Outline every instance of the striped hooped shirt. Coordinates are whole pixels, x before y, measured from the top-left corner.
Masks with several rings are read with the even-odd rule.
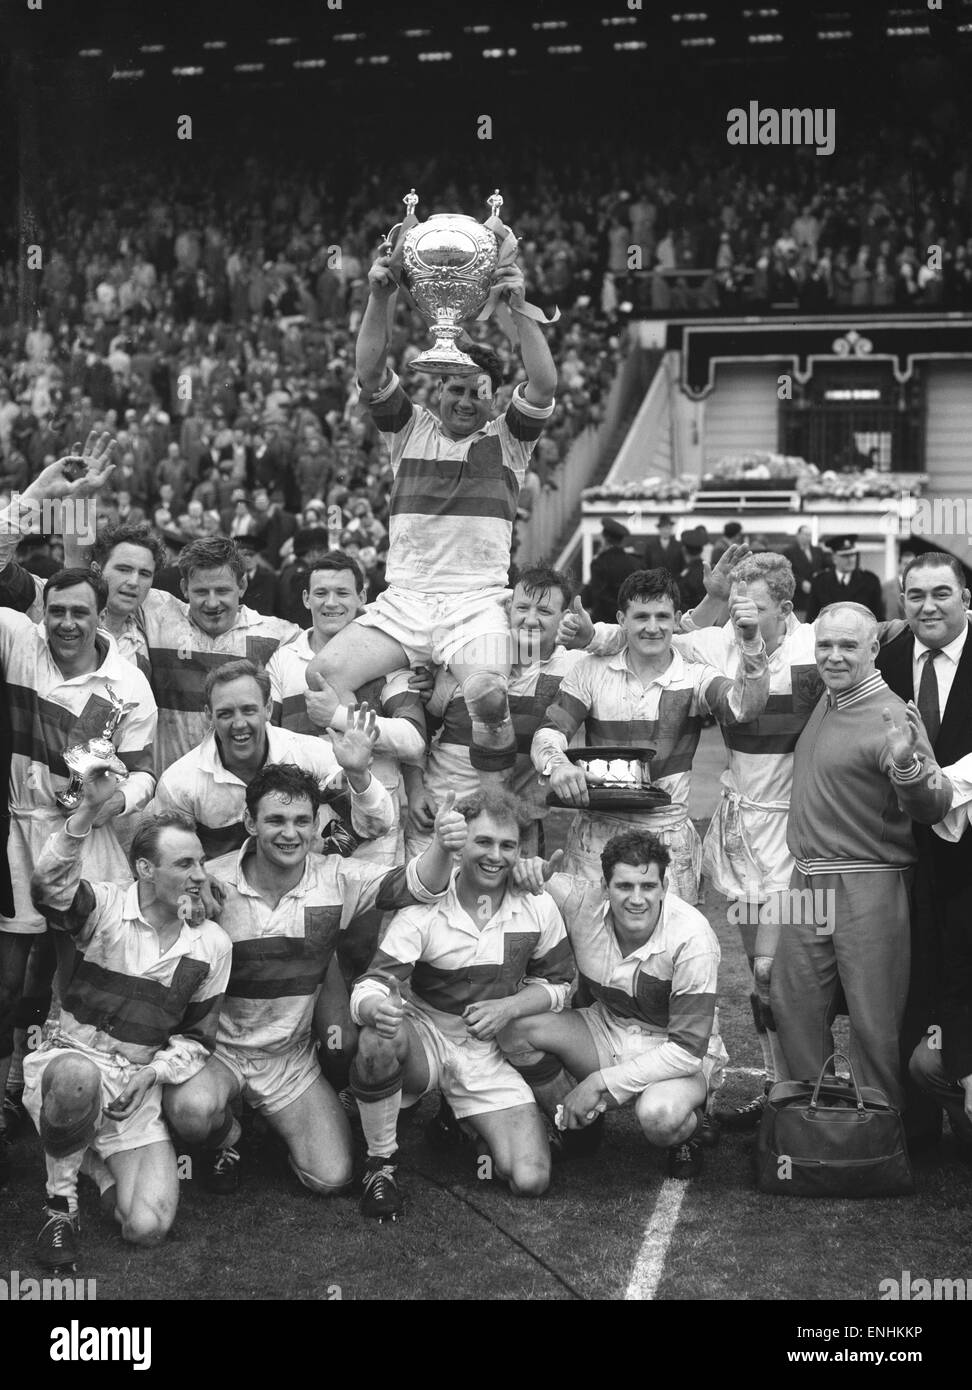
[[[202,742],[210,725],[205,708],[205,681],[210,671],[235,658],[246,658],[264,667],[280,645],[295,638],[300,630],[295,624],[264,615],[241,605],[236,623],[228,632],[212,638],[190,620],[188,605],[163,591],[152,589],[139,615],[146,637],[151,665],[151,681],[159,712],[156,768],[161,772]]]
[[[618,1023],[637,1022],[646,1032],[666,1037],[667,1042],[629,1061],[601,1070],[606,1085],[619,1104],[636,1097],[651,1083],[696,1075],[706,1054],[715,1019],[718,968],[721,958],[719,942],[702,913],[669,891],[664,896],[658,923],[649,940],[626,956],[621,950],[603,887],[583,878],[561,873],[553,875],[545,888],[563,915],[582,986]]]
[[[160,1084],[181,1084],[201,1070],[213,1049],[220,1010],[230,972],[231,944],[224,930],[209,920],[196,927],[183,924],[175,943],[160,953],[158,933],[141,913],[137,883],[125,889],[106,883],[91,883],[81,877],[81,857],[87,837],[72,836],[64,828],[52,835],[38,858],[31,882],[33,902],[52,927],[70,934],[76,949],[69,980],[63,991],[58,1029],[63,1044],[76,1043],[106,1054],[119,1054],[137,1065],[153,1065]]]
[[[394,480],[389,505],[389,548],[386,571],[388,584],[437,597],[507,587],[517,497],[544,423],[552,414],[555,406],[535,407],[526,400],[520,385],[507,409],[473,435],[456,441],[447,438],[437,417],[424,407],[410,402],[394,372],[389,383],[371,396],[367,406],[389,450]]]
[[[574,973],[574,963],[559,911],[550,896],[507,891],[498,911],[480,928],[461,905],[456,889],[457,868],[447,893],[431,906],[407,908],[394,916],[368,971],[354,985],[351,1002],[352,1017],[360,1023],[359,1005],[369,996],[386,996],[390,991],[380,975],[390,973],[410,985],[410,1002],[450,1040],[461,1045],[469,1037],[461,1014],[468,1004],[511,996],[528,985],[539,984],[549,993],[552,1011],[559,1011],[566,1003]]]
[[[248,837],[243,822],[247,784],[223,764],[214,732],[209,733],[200,745],[161,774],[151,810],[155,813],[180,810],[193,818],[206,856],[223,855],[239,849]],[[267,763],[291,763],[311,772],[322,786],[329,788],[336,794],[344,790],[344,775],[329,742],[267,725]],[[352,827],[364,839],[377,838],[396,825],[397,810],[388,792],[373,775],[366,791],[359,793],[348,787]],[[333,816],[332,808],[323,805],[319,814],[319,825],[325,825]]]
[[[0,608],[0,659],[6,678],[12,738],[9,802],[12,814],[55,808],[55,794],[65,789],[72,775],[63,758],[69,748],[102,736],[113,707],[108,695],[109,686],[116,699],[134,706],[123,718],[111,738],[117,753],[131,775],[122,786],[125,813],[143,808],[150,799],[155,785],[153,766],[157,719],[156,705],[146,677],[119,653],[111,635],[99,629],[95,641],[101,664],[92,672],[66,679],[53,659],[43,626],[32,623],[25,615]]]
[[[763,707],[769,684],[766,654],[760,637],[754,651],[745,651],[733,681],[709,665],[686,661],[674,650],[669,666],[646,684],[631,670],[627,649],[612,657],[587,657],[565,675],[560,691],[533,740],[532,755],[535,768],[543,775],[582,725],[586,726],[588,746],[651,745],[658,750],[650,765],[652,782],[670,793],[674,805],[687,806],[692,763],[698,745],[704,714],[713,713],[720,723],[750,722]]]
[[[586,653],[557,647],[547,660],[513,668],[509,680],[509,703],[517,744],[517,759],[510,787],[524,811],[536,820],[546,815],[546,787],[541,785],[530,756],[533,737],[559,692],[563,677],[584,659]],[[424,781],[429,792],[439,801],[450,790],[455,790],[459,799],[478,790],[479,777],[470,760],[472,737],[471,721],[459,684],[451,673],[444,668],[439,672],[427,709],[431,721],[441,720],[441,728],[430,747]]]
[[[425,755],[425,711],[420,695],[408,687],[411,671],[403,669],[371,681],[355,692],[359,702],[365,702],[375,711],[378,736],[372,767],[375,776],[392,795],[398,791],[400,779],[399,762],[421,764]],[[314,654],[310,645],[310,629],[277,650],[267,668],[271,684],[273,723],[301,735],[321,739],[330,746],[328,735],[310,720],[306,709],[307,667]],[[340,730],[346,726],[346,708],[341,706],[332,725]]]
[[[232,969],[218,1029],[218,1041],[249,1052],[280,1053],[301,1045],[310,1037],[315,1001],[342,932],[353,932],[357,921],[369,912],[382,912],[416,903],[432,903],[438,896],[424,887],[418,874],[417,861],[389,870],[334,856],[309,855],[300,881],[273,907],[250,886],[245,869],[256,849],[249,839],[237,854],[223,856],[206,866],[226,887],[226,899],[220,920],[233,945]]]

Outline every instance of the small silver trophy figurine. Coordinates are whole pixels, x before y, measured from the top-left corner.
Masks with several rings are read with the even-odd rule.
[[[56,794],[55,798],[59,806],[70,812],[76,810],[82,801],[84,791],[83,776],[92,768],[102,763],[108,763],[108,769],[116,774],[121,782],[128,779],[128,771],[119,758],[111,738],[126,714],[137,707],[135,702],[125,703],[118,698],[110,685],[105,685],[106,693],[112,708],[101,736],[67,749],[63,755],[65,763],[72,773],[71,781],[64,790]]]
[[[411,361],[412,369],[437,375],[468,376],[481,371],[474,361],[455,346],[464,322],[476,316],[488,299],[499,254],[495,232],[475,218],[457,214],[436,214],[406,231],[402,251],[402,279],[413,300],[435,335],[434,345]],[[405,197],[406,219],[412,217],[418,199],[413,190]],[[497,192],[488,201],[494,217],[503,201]],[[396,228],[388,236],[393,241]]]

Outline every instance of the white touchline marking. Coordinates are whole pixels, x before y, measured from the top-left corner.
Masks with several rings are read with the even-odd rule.
[[[624,1301],[653,1301],[664,1270],[666,1256],[677,1222],[688,1184],[676,1179],[666,1179],[662,1185],[642,1242],[624,1297]]]
[[[752,1068],[728,1066],[723,1069],[726,1075],[765,1077],[765,1071],[760,1068]]]

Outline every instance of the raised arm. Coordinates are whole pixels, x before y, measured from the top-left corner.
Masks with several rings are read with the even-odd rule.
[[[384,385],[388,378],[386,363],[389,340],[389,304],[398,287],[389,266],[390,254],[384,251],[375,260],[368,274],[369,296],[356,343],[356,369],[363,396],[367,398]]]

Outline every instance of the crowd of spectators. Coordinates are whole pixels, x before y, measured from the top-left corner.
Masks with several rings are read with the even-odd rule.
[[[501,181],[532,299],[563,312],[550,341],[560,371],[557,412],[542,440],[523,500],[524,513],[551,486],[575,434],[598,420],[624,350],[626,320],[637,312],[752,311],[795,301],[802,310],[972,308],[972,205],[967,150],[928,133],[893,138],[879,154],[864,144],[853,158],[821,159],[797,149],[775,164],[762,149],[728,160],[724,150],[683,142],[680,153],[654,157],[596,140],[570,147],[571,176],[526,141],[513,158],[470,169],[449,153],[410,166],[373,164],[366,180],[254,155],[227,169],[196,159],[107,161],[94,188],[60,170],[42,181],[37,236],[44,262],[28,282],[30,322],[12,258],[0,270],[0,500],[98,425],[118,438],[118,466],[102,520],[147,517],[174,552],[183,541],[211,533],[256,537],[253,564],[274,572],[294,562],[295,535],[324,527],[330,544],[357,550],[377,592],[386,540],[390,473],[374,428],[356,404],[353,344],[367,294],[367,268],[381,238],[402,213],[398,190],[420,189],[419,216],[447,208],[487,215],[486,196]],[[400,371],[425,342],[422,324],[402,306],[391,346],[391,363]],[[519,372],[515,349],[490,325],[472,328],[505,353],[510,391]],[[405,372],[407,387],[419,401],[430,398],[434,381]]]

